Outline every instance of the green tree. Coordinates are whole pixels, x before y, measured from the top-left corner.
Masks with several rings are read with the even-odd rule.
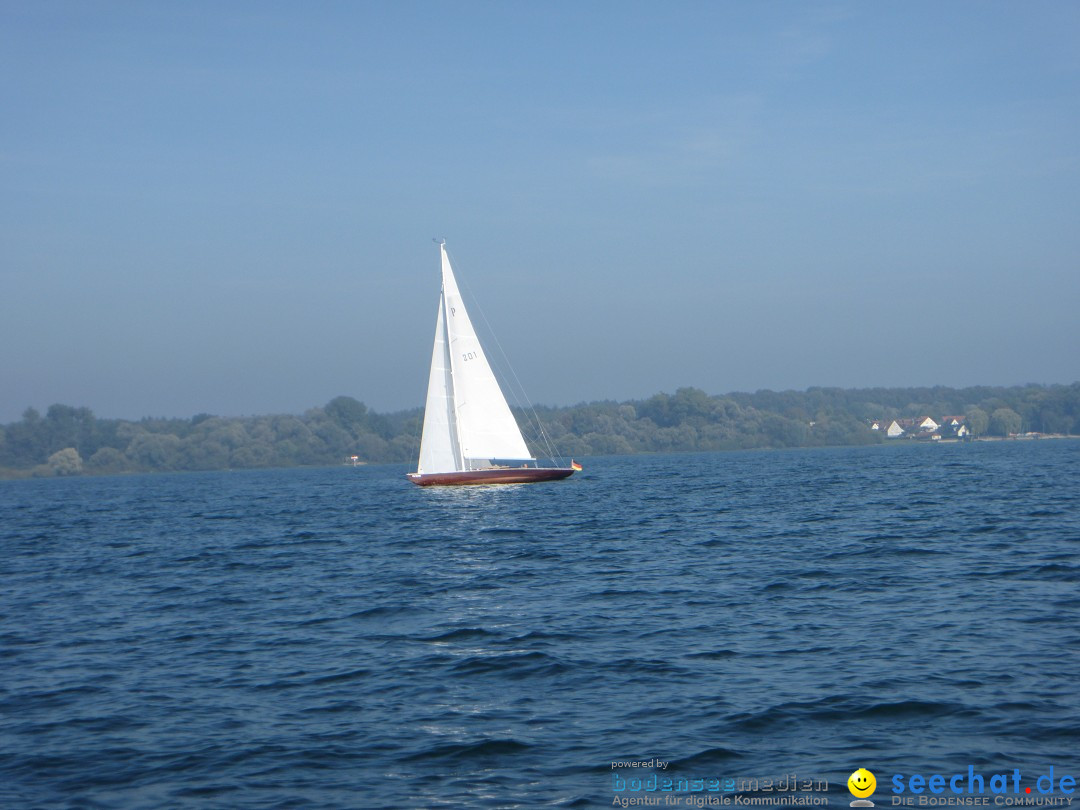
[[[994,435],[1005,436],[1019,433],[1022,425],[1022,418],[1018,413],[1010,408],[997,408],[990,417],[990,430]]]
[[[4,463],[13,467],[27,469],[43,462],[51,451],[59,448],[49,449],[46,424],[37,410],[31,407],[25,410],[21,421],[9,425],[6,429],[7,440],[3,452]]]
[[[272,464],[274,451],[272,446],[262,441],[253,441],[234,450],[229,457],[229,466],[239,468],[251,468],[266,467]]]
[[[68,476],[79,475],[83,469],[83,461],[78,452],[75,448],[69,447],[60,450],[50,455],[47,461],[47,466],[51,474],[55,476]]]
[[[806,423],[783,417],[774,413],[767,413],[761,423],[761,430],[771,446],[780,447],[798,447],[806,442],[808,430]]]
[[[181,439],[175,435],[157,433],[139,432],[131,441],[126,451],[126,455],[142,469],[151,470],[166,470],[183,469],[180,463]]]
[[[113,447],[103,447],[96,451],[86,462],[86,469],[91,472],[108,474],[121,472],[130,468],[130,463],[125,455],[119,450]]]
[[[351,397],[345,396],[338,396],[330,401],[323,409],[327,415],[341,426],[350,429],[356,426],[365,426],[368,415],[368,409],[363,403]]]
[[[965,423],[973,436],[977,437],[985,434],[989,427],[990,422],[990,418],[986,411],[978,407],[973,407],[966,410]]]
[[[373,460],[375,461],[386,460],[390,458],[390,448],[388,442],[379,436],[370,433],[362,435],[354,446],[357,454],[361,460],[369,461]]]

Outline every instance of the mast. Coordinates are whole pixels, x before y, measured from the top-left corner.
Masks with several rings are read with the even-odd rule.
[[[440,245],[442,276],[440,297],[445,346],[446,345],[448,417],[451,450],[454,454],[456,470],[463,471],[467,469],[459,434],[458,413],[458,407],[454,377],[456,364],[449,329],[450,319],[447,310],[445,273],[448,262],[445,247],[445,240],[441,240]]]

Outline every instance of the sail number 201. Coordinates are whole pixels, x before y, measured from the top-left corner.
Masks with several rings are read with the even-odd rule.
[[[464,361],[468,361],[480,357],[478,352],[471,351],[469,352],[465,352],[462,356]]]

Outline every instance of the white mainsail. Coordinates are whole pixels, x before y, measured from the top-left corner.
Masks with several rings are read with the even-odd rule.
[[[483,351],[461,297],[444,244],[440,242],[442,285],[432,357],[419,462],[418,473],[458,472],[489,467],[494,460],[534,461]]]

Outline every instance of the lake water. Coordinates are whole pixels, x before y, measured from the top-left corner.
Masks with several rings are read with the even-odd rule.
[[[982,774],[1021,774],[1019,800],[1042,774],[1080,776],[1080,442],[1068,440],[586,459],[586,470],[563,482],[509,487],[416,488],[393,466],[0,482],[0,808],[258,808],[607,807],[626,797],[686,807],[749,797],[776,804],[781,779],[814,780],[809,798],[847,807],[849,774],[861,765],[877,775],[877,806],[890,805],[892,776]],[[727,793],[724,779],[757,780]]]

